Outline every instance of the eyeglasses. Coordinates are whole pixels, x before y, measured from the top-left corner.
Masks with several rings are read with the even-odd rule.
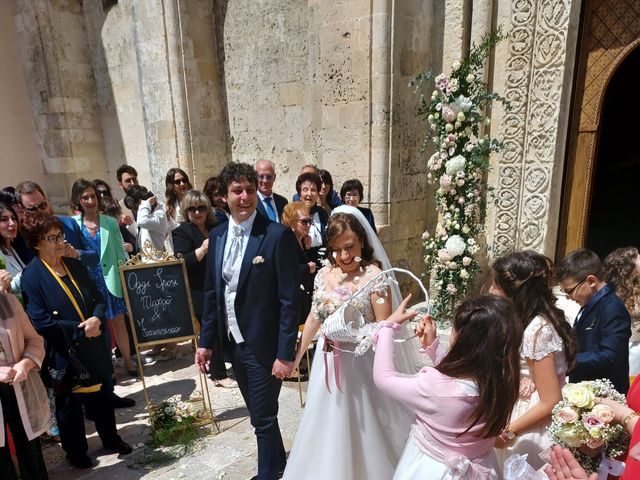
[[[567,290],[561,289],[561,290],[567,297],[571,297],[572,298],[574,292],[585,282],[587,278],[584,278],[583,280],[579,282],[571,288]]]
[[[275,175],[271,174],[262,174],[257,176],[260,181],[265,181],[269,182],[274,180],[275,179]]]
[[[48,207],[48,201],[44,201],[40,203],[29,207],[25,207],[25,211],[28,213],[34,213],[38,211],[43,211],[47,209]]]
[[[41,240],[45,240],[51,244],[61,243],[64,242],[65,238],[64,232],[63,234],[62,232],[56,235],[51,235],[44,237],[40,237]]]
[[[308,226],[312,225],[313,222],[311,218],[307,217],[308,218],[301,218],[297,220],[303,225]]]
[[[188,181],[185,179],[175,179],[173,183],[174,183],[174,185],[184,184],[188,184]]]
[[[109,190],[101,189],[97,189],[97,191],[98,195],[103,196],[111,197],[111,194]]]
[[[196,207],[196,206],[189,207],[188,206],[187,211],[189,214],[202,213],[206,212],[208,208],[204,205],[201,205]]]

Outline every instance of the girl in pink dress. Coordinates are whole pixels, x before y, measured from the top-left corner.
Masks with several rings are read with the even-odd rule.
[[[412,314],[401,314],[408,299],[383,323],[377,334],[377,344],[373,372],[375,385],[387,395],[403,403],[414,415],[411,433],[393,478],[398,480],[419,479],[437,480],[442,479],[477,480],[499,478],[493,448],[494,440],[506,426],[512,409],[518,397],[519,371],[519,349],[522,338],[522,327],[510,302],[492,295],[485,295],[466,301],[459,306],[454,316],[451,338],[451,346],[448,352],[443,351],[436,336],[435,321],[429,317],[422,320],[419,329],[424,350],[436,366],[422,368],[418,374],[409,376],[397,372],[394,363],[394,333]]]

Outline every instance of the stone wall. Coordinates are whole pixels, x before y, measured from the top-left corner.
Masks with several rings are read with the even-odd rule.
[[[55,208],[60,211],[67,212],[71,184],[76,178],[102,176],[106,174],[105,145],[99,118],[95,84],[91,64],[91,59],[82,12],[82,3],[78,0],[53,0],[45,2],[31,2],[13,1],[12,10],[20,47],[20,54],[38,137],[38,148],[45,176],[45,187]]]
[[[407,85],[410,78],[430,65],[432,8],[428,2],[402,1],[394,12],[389,0],[368,2],[357,0],[293,2],[286,1],[254,2],[246,0],[226,3],[222,35],[225,59],[224,70],[233,160],[253,163],[262,157],[275,161],[279,175],[275,189],[289,198],[294,192],[295,180],[302,165],[312,163],[331,171],[337,191],[345,180],[358,177],[365,185],[365,203],[369,202],[379,225],[393,225],[381,229],[381,237],[389,249],[394,261],[409,264],[418,272],[421,247],[419,239],[427,220],[426,174],[419,146],[424,126],[416,124],[415,113],[416,99]]]
[[[19,181],[29,178],[41,183],[44,177],[39,153],[37,136],[31,110],[31,105],[21,64],[18,40],[10,3],[0,1],[0,69],[0,125],[0,149],[3,153],[0,157],[0,164],[3,168],[0,188],[10,185],[16,185]]]

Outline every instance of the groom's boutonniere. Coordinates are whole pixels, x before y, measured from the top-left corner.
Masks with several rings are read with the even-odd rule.
[[[254,265],[256,265],[264,263],[265,259],[261,256],[257,256],[253,258],[252,263]]]

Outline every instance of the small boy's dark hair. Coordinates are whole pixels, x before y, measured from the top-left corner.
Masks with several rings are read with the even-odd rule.
[[[576,280],[581,280],[590,275],[594,275],[599,280],[603,280],[603,267],[602,262],[596,253],[586,248],[582,248],[571,252],[557,265],[555,275],[557,281],[562,281],[568,278],[572,278]]]

